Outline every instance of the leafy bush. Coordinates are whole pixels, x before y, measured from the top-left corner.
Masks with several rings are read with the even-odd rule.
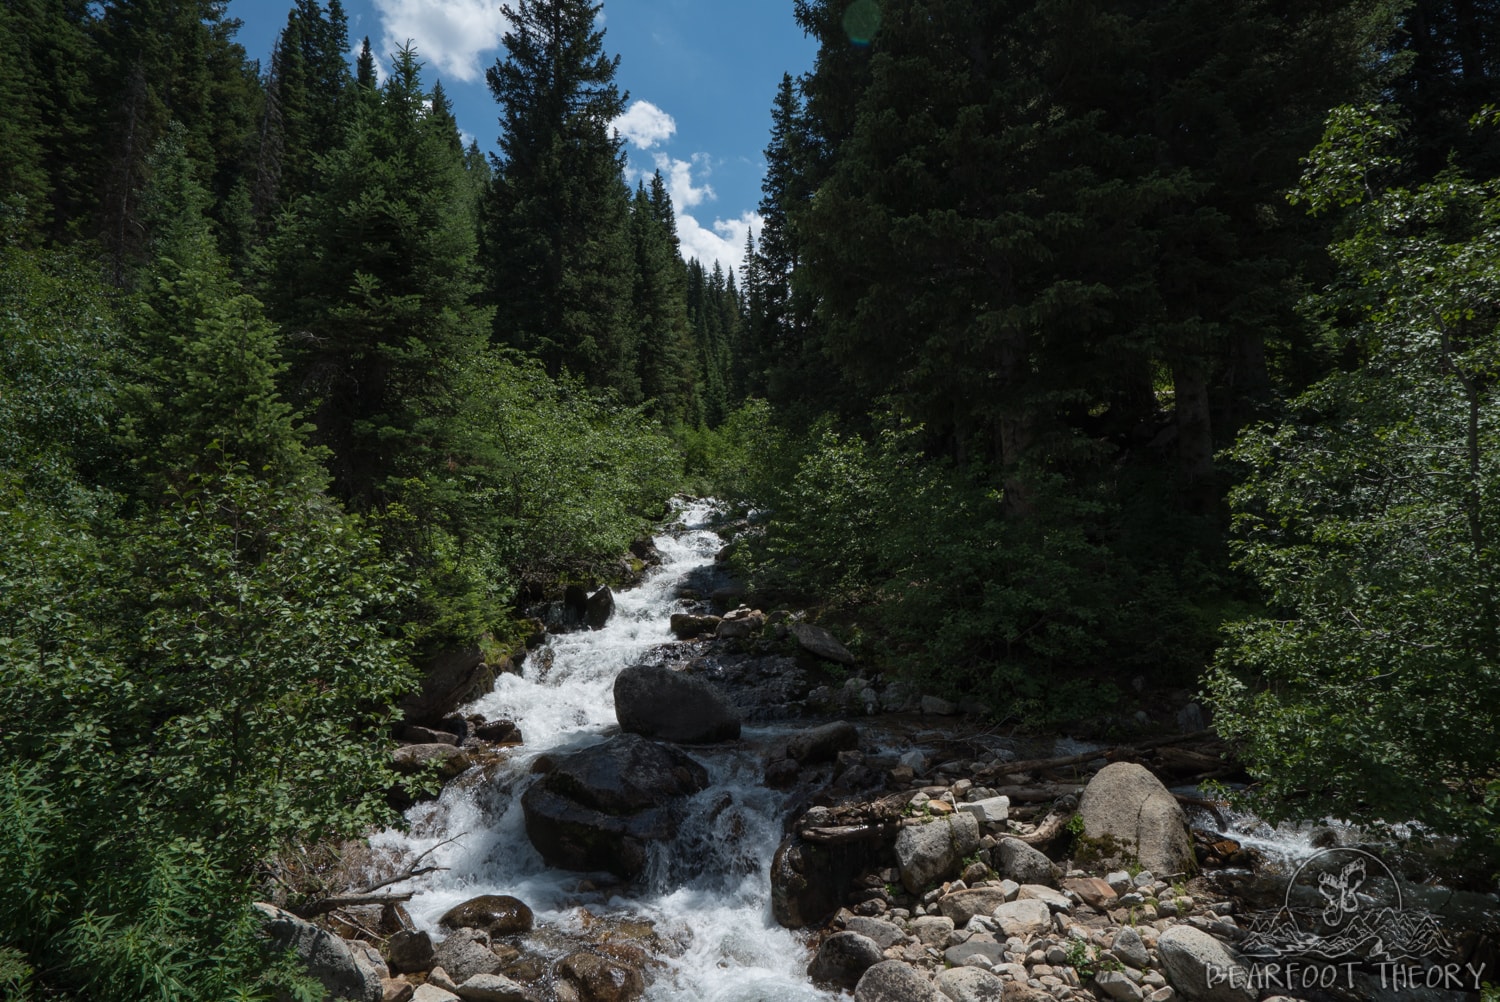
[[[1467,836],[1469,850],[1500,860],[1500,621],[1494,564],[1500,529],[1500,403],[1495,376],[1500,364],[1500,181],[1474,182],[1451,170],[1413,190],[1394,188],[1371,197],[1389,160],[1380,155],[1395,133],[1369,114],[1341,108],[1310,165],[1304,196],[1316,209],[1352,208],[1343,239],[1332,248],[1343,278],[1310,306],[1323,316],[1346,322],[1328,330],[1349,363],[1293,401],[1286,419],[1246,431],[1232,454],[1248,473],[1234,495],[1237,558],[1269,595],[1272,614],[1236,624],[1208,682],[1220,732],[1237,742],[1258,777],[1259,808],[1274,815],[1333,814],[1421,822],[1432,832]]]
[[[1037,723],[1086,716],[1115,706],[1119,694],[1106,677],[1132,665],[1123,658],[1105,660],[1120,638],[1141,632],[1180,652],[1185,666],[1165,665],[1181,674],[1198,670],[1211,652],[1213,620],[1170,620],[1176,608],[1160,596],[1181,594],[1179,581],[1159,562],[1126,562],[1120,555],[1110,506],[1052,476],[1034,475],[1035,514],[1014,518],[985,468],[963,469],[922,454],[919,427],[886,429],[873,440],[824,430],[785,486],[772,494],[770,520],[741,559],[759,592],[785,600],[823,604],[835,615],[855,615],[875,629],[883,644],[874,657],[934,688],[970,694]],[[1057,672],[1084,673],[1070,679]]]
[[[680,428],[674,434],[681,444],[690,489],[748,508],[765,506],[776,496],[779,488],[795,475],[802,448],[786,431],[777,425],[772,407],[765,400],[751,399],[733,411],[718,428]]]
[[[456,456],[445,487],[454,502],[453,532],[492,579],[552,582],[581,564],[601,563],[620,555],[664,513],[666,501],[682,482],[681,456],[665,433],[638,408],[620,406],[573,383],[555,383],[537,362],[512,353],[486,352],[467,374],[462,409],[455,421]]]
[[[11,556],[0,575],[0,744],[9,765],[0,792],[0,888],[13,905],[0,920],[0,942],[20,949],[45,978],[101,999],[229,998],[254,981],[259,950],[244,906],[255,863],[285,840],[358,830],[389,815],[382,792],[392,782],[381,725],[394,696],[411,683],[402,649],[381,617],[400,592],[371,535],[322,500],[235,474],[199,480],[161,512],[91,530],[34,504],[8,478],[0,507],[0,547]]]

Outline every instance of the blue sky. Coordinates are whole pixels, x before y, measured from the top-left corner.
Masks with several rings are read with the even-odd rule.
[[[604,0],[605,50],[622,57],[616,82],[631,98],[619,130],[625,135],[633,178],[660,167],[672,191],[684,254],[738,269],[748,227],[755,227],[772,101],[783,71],[796,75],[810,68],[816,50],[793,20],[791,0]],[[353,44],[368,35],[378,56],[383,58],[410,38],[424,63],[424,82],[440,79],[452,99],[461,129],[491,152],[498,136],[498,110],[484,82],[484,72],[502,52],[501,38],[506,28],[498,0],[344,0]],[[283,0],[231,0],[228,14],[245,22],[237,38],[264,67],[290,5]]]

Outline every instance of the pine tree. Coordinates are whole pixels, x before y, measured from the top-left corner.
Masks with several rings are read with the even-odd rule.
[[[279,336],[257,300],[237,289],[216,246],[208,214],[211,202],[185,149],[185,129],[175,125],[153,152],[149,165],[152,179],[142,197],[142,216],[150,231],[152,264],[143,277],[142,305],[125,394],[124,439],[146,481],[142,486],[151,505],[161,501],[161,492],[194,474],[217,475],[237,468],[269,483],[315,488],[320,481],[315,457],[305,446],[306,431],[281,396],[277,382],[284,369]]]
[[[638,186],[631,213],[631,229],[635,253],[635,276],[632,302],[642,397],[654,402],[652,413],[669,426],[687,421],[695,413],[694,394],[697,371],[688,330],[687,305],[687,278],[681,258],[671,203],[659,171],[653,176],[649,193],[644,182]]]
[[[400,51],[375,108],[357,112],[341,145],[320,160],[317,186],[270,240],[265,287],[276,319],[304,334],[293,346],[294,384],[319,404],[315,417],[319,441],[330,448],[336,490],[354,509],[380,507],[400,493],[403,479],[420,478],[445,463],[446,422],[456,408],[456,380],[483,338],[484,315],[471,304],[478,290],[473,192],[451,119],[431,110],[431,95],[421,88],[420,65],[410,48]]]
[[[766,369],[768,362],[766,346],[766,303],[767,285],[756,242],[754,231],[750,230],[747,234],[743,255],[742,274],[740,286],[743,291],[740,324],[741,336],[733,351],[734,382],[743,398],[763,398],[766,393]]]
[[[599,5],[580,0],[523,0],[504,8],[511,27],[503,39],[508,54],[487,72],[488,84],[501,109],[502,136],[485,217],[489,296],[495,306],[495,340],[522,348],[540,358],[553,376],[565,370],[583,377],[590,385],[617,389],[627,401],[639,399],[630,306],[633,264],[629,227],[629,190],[623,179],[623,140],[613,133],[609,123],[622,112],[625,99],[613,82],[619,59],[603,53],[603,30],[596,28]]]
[[[315,180],[315,158],[337,147],[351,104],[361,92],[353,88],[347,65],[349,46],[346,18],[339,0],[330,0],[326,10],[315,0],[296,0],[273,50],[260,128],[255,205],[258,215],[267,220],[276,207],[287,206],[311,190]],[[374,63],[366,41],[359,72],[369,74],[368,87],[374,87]]]
[[[755,384],[794,423],[808,423],[816,410],[852,395],[844,386],[841,373],[826,366],[821,327],[812,308],[818,297],[804,277],[793,281],[803,244],[795,229],[810,207],[812,193],[828,169],[827,138],[823,139],[824,156],[813,155],[818,142],[809,113],[790,75],[783,75],[773,103],[771,138],[765,150],[766,169],[759,208],[763,221],[755,262],[755,284],[746,283],[746,294],[756,308],[747,330],[753,339],[744,347],[745,356],[761,374]],[[847,53],[831,57],[846,72],[863,68],[862,60],[846,66]],[[827,81],[815,73],[808,82]]]
[[[205,183],[217,202],[228,197],[245,171],[243,156],[259,94],[242,47],[232,40],[240,22],[227,19],[220,0],[193,0],[184,4],[159,0],[117,0],[104,4],[92,26],[100,54],[94,68],[94,87],[102,102],[94,134],[96,156],[89,161],[99,188],[97,227],[112,255],[116,280],[122,282],[142,253],[139,197],[149,179],[147,158],[175,120],[183,126],[182,141],[189,160],[205,167]]]

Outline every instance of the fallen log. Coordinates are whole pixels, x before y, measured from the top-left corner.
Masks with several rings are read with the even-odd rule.
[[[801,830],[799,834],[805,840],[821,844],[845,844],[860,841],[883,838],[894,835],[901,827],[900,823],[885,822],[869,825],[852,825],[827,828],[809,828]]]
[[[993,763],[985,770],[991,775],[1028,773],[1101,759],[1111,762],[1127,760],[1148,750],[1210,738],[1218,738],[1211,730],[1204,730],[1187,734],[1155,739],[1131,745],[1119,746],[1065,756],[1037,759]]]

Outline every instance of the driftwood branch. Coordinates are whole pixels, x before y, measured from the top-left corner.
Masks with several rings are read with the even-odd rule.
[[[1055,841],[1063,832],[1068,822],[1073,817],[1073,810],[1055,811],[1048,815],[1036,829],[1031,834],[1008,836],[1033,846],[1043,846]]]
[[[301,918],[313,918],[339,909],[363,905],[400,903],[410,900],[415,892],[392,894],[352,894],[328,896],[291,910]]]
[[[400,903],[409,900],[415,892],[388,894],[375,893],[384,888],[428,873],[446,870],[446,867],[420,865],[425,858],[438,849],[459,840],[464,833],[460,833],[437,843],[422,852],[396,874],[350,893],[326,896],[289,910],[303,918],[312,918],[342,908],[364,905]]]

